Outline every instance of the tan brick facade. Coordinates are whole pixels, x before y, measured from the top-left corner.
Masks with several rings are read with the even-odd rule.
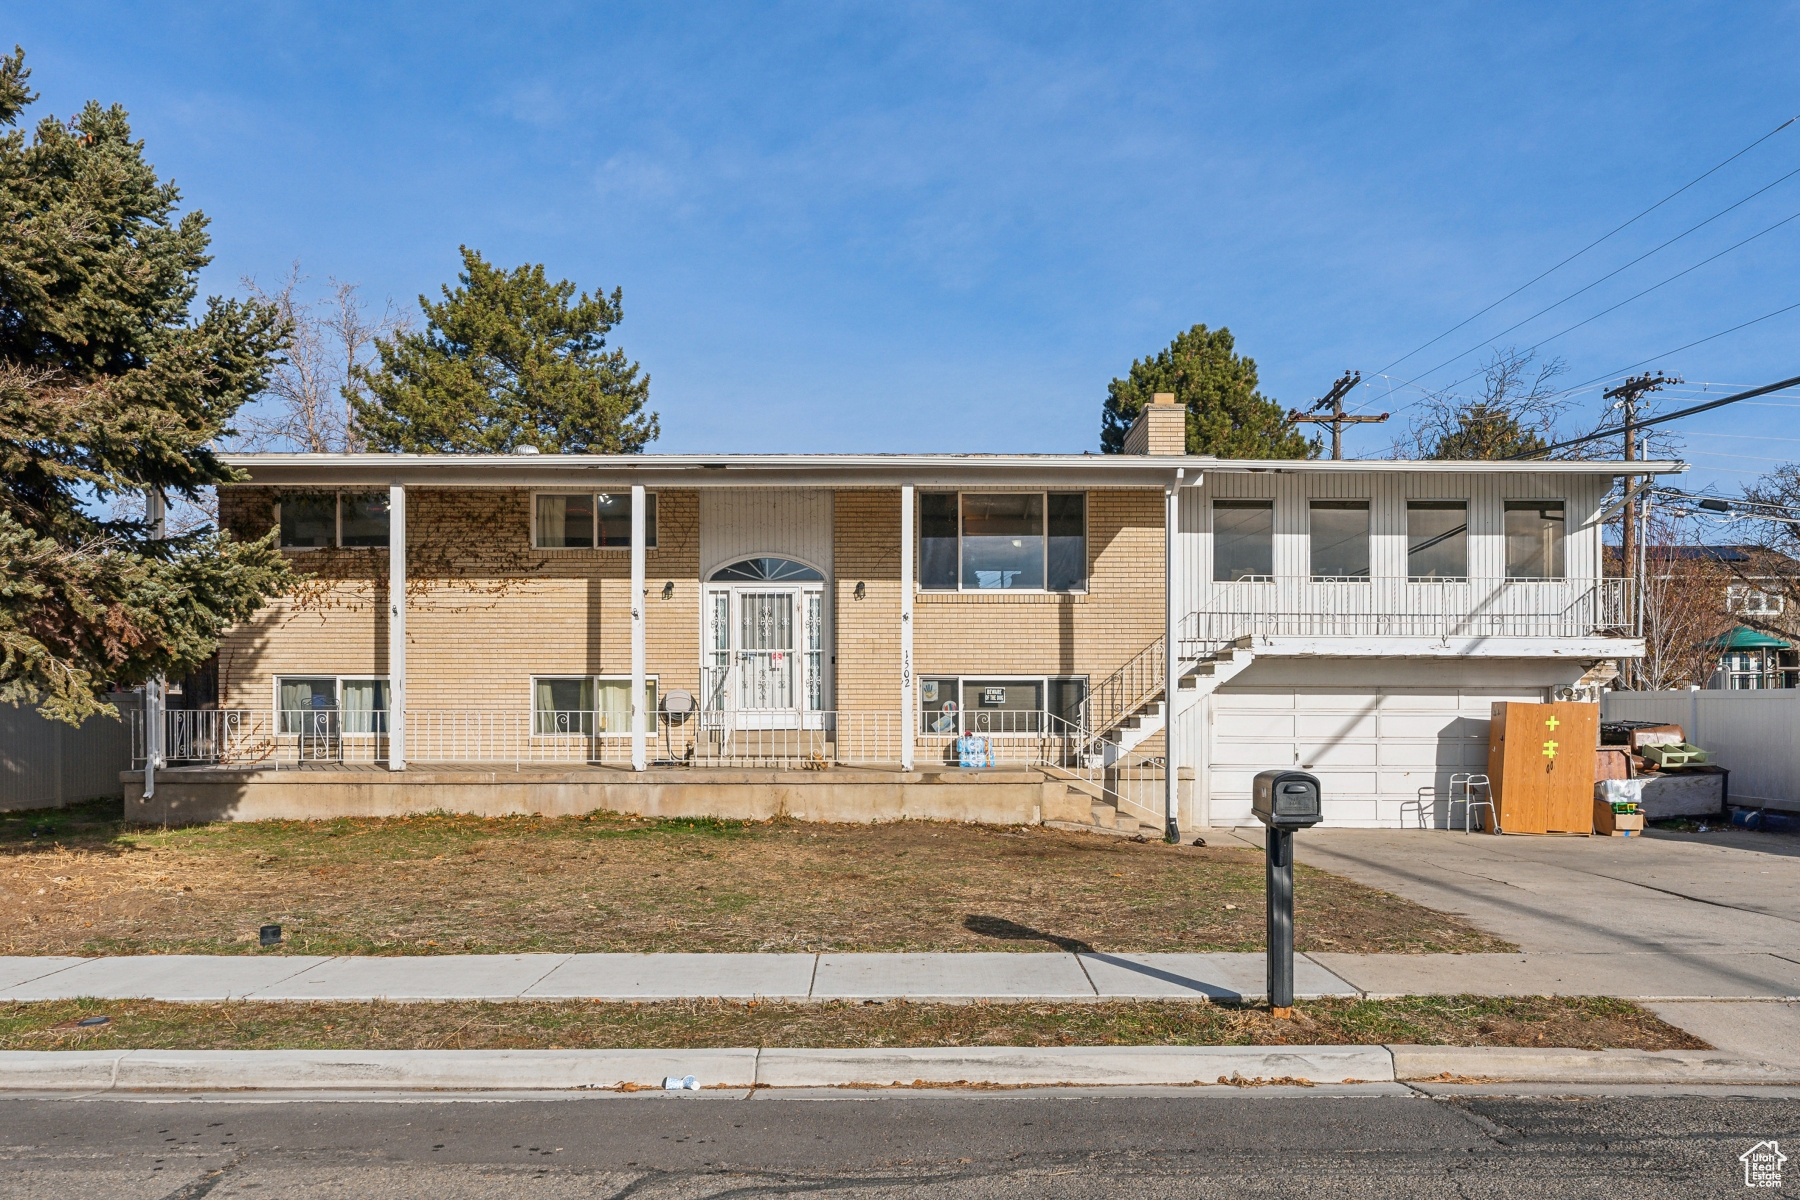
[[[630,668],[629,553],[622,550],[536,550],[530,545],[530,492],[525,489],[417,489],[408,496],[408,708],[528,711],[531,675],[627,675]],[[916,593],[915,658],[918,674],[1086,675],[1097,682],[1160,635],[1163,616],[1162,497],[1159,489],[1096,490],[1088,493],[1088,589],[1085,594]],[[295,564],[314,573],[315,581],[227,636],[220,651],[220,705],[268,711],[277,674],[386,675],[386,550],[332,549],[291,552]],[[849,712],[895,712],[899,702],[900,492],[887,489],[840,489],[835,494],[833,607],[836,708]],[[658,546],[646,553],[647,670],[668,689],[700,690],[701,638],[697,492],[658,490]],[[242,536],[261,536],[273,520],[269,488],[222,488],[222,521]]]

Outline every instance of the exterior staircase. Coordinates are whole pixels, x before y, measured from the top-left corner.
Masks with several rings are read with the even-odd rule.
[[[1165,696],[1165,639],[1159,638],[1090,690],[1077,764],[1066,767],[1048,767],[1048,771],[1090,802],[1091,824],[1078,827],[1116,835],[1162,837],[1161,813],[1126,793],[1131,790],[1120,782],[1121,774],[1149,766],[1160,770],[1162,759],[1141,759],[1136,749],[1169,726],[1171,707]],[[1256,656],[1247,637],[1233,643],[1205,648],[1179,661],[1173,715],[1176,719],[1191,711],[1198,702],[1250,666]]]

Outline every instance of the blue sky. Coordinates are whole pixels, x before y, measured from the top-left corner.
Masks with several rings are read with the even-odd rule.
[[[216,257],[207,290],[233,292],[244,274],[272,283],[291,261],[407,303],[453,277],[460,242],[503,264],[534,260],[586,287],[624,287],[626,319],[614,338],[651,372],[665,451],[1078,451],[1095,447],[1107,381],[1193,323],[1229,326],[1260,368],[1265,392],[1287,405],[1317,397],[1348,366],[1372,374],[1799,112],[1793,70],[1800,16],[1790,4],[1052,5],[98,5],[66,1],[10,13],[8,37],[26,45],[43,113],[66,114],[90,97],[127,106],[157,168],[211,217]],[[1549,344],[1575,384],[1800,301],[1800,219]],[[1479,356],[1412,378],[1800,166],[1798,123],[1570,266],[1374,382],[1356,402],[1376,412],[1467,374]],[[1800,211],[1798,176],[1504,339],[1525,347]],[[1730,490],[1800,451],[1800,395],[1683,424],[1696,482]],[[1686,376],[1683,397],[1800,374],[1800,309],[1652,364]],[[1386,453],[1393,425],[1351,431],[1351,453]],[[1569,398],[1572,423],[1598,403],[1594,387]]]

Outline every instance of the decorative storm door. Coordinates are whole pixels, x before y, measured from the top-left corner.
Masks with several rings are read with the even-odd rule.
[[[734,563],[713,573],[707,589],[706,658],[706,706],[712,722],[745,729],[818,727],[823,705],[823,576],[815,569],[788,559],[758,558]]]

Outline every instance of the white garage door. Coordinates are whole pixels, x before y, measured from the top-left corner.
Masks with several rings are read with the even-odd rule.
[[[1251,783],[1256,772],[1272,768],[1305,769],[1321,778],[1326,824],[1393,827],[1401,824],[1403,804],[1407,804],[1406,823],[1416,820],[1410,805],[1422,786],[1445,793],[1452,773],[1485,771],[1490,707],[1495,700],[1540,701],[1545,695],[1537,688],[1324,688],[1291,687],[1265,690],[1223,690],[1214,697],[1210,780],[1212,821],[1221,825],[1255,823],[1250,810]],[[1445,816],[1438,803],[1437,822]]]

